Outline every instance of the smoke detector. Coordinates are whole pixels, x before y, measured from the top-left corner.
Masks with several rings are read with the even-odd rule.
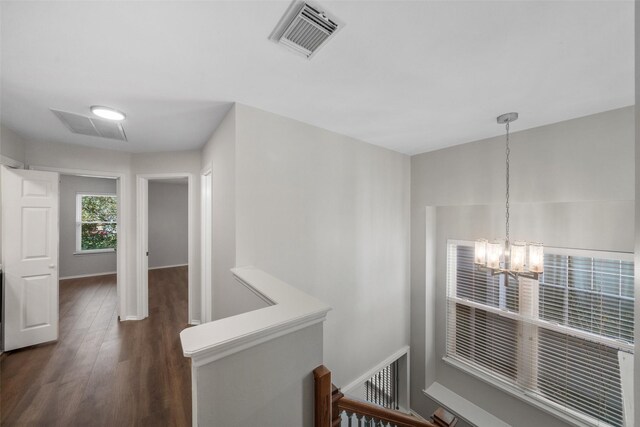
[[[323,8],[308,2],[301,2],[296,0],[292,3],[283,16],[269,38],[273,41],[283,45],[298,53],[302,54],[309,59],[337,33],[345,24],[333,16]]]
[[[123,141],[127,141],[126,135],[121,123],[110,120],[101,119],[92,117],[88,117],[78,114],[54,109],[50,109],[70,131],[77,134],[99,137]]]

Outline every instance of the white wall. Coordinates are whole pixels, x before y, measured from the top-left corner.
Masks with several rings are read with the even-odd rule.
[[[236,261],[236,108],[234,104],[208,142],[203,148],[201,165],[203,172],[211,168],[213,185],[212,190],[212,277],[213,293],[212,316],[213,320],[219,319],[265,307],[264,302],[258,298],[244,286],[239,286],[229,269],[237,266]]]
[[[25,164],[25,141],[16,133],[4,125],[0,125],[0,154]]]
[[[332,371],[335,384],[344,387],[409,342],[409,157],[341,135],[244,105],[236,105],[236,240],[237,265],[254,265],[316,297],[332,307],[325,324],[325,362]]]
[[[51,142],[27,141],[25,148],[25,159],[27,164],[31,166],[45,166],[58,168],[75,169],[81,169],[95,171],[103,171],[128,173],[131,169],[131,155],[122,151],[106,150],[70,144],[63,144]]]
[[[116,272],[116,253],[74,254],[76,250],[76,193],[116,194],[116,179],[111,179],[64,175],[60,176],[60,214],[59,257],[59,274],[60,278]]]
[[[160,180],[150,180],[148,186],[148,209],[149,227],[148,236],[149,256],[148,267],[153,268],[188,264],[188,183],[167,183]]]
[[[445,243],[447,239],[475,239],[483,236],[491,238],[504,234],[504,135],[412,157],[411,288],[412,407],[427,416],[434,406],[421,391],[437,380],[453,391],[510,424],[521,426],[560,426],[564,423],[472,377],[444,364],[445,316]],[[633,229],[634,171],[634,115],[632,107],[620,109],[512,134],[511,165],[512,237],[516,239],[542,240],[546,245],[629,251],[633,250],[633,242],[628,230]],[[518,130],[516,121],[511,130]]]

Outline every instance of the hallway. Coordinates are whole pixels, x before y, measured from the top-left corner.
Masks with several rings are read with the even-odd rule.
[[[149,318],[142,321],[119,322],[117,315],[116,275],[64,280],[60,282],[60,330],[59,341],[3,354],[0,358],[0,404],[1,422],[3,426],[24,425],[60,426],[77,425],[89,426],[136,425],[158,426],[162,425],[187,426],[191,424],[191,388],[189,360],[183,357],[178,333],[186,327],[188,294],[186,266],[149,271]]]

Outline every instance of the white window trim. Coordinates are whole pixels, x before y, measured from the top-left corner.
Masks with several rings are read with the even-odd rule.
[[[76,242],[74,255],[86,255],[108,253],[116,253],[116,248],[99,249],[83,250],[81,247],[81,234],[82,218],[81,214],[82,210],[82,197],[89,196],[109,196],[117,198],[117,194],[112,193],[90,192],[92,193],[82,192],[76,192],[76,222],[75,226]],[[117,219],[116,224],[117,225],[119,221]]]
[[[446,348],[446,353],[442,360],[447,364],[529,404],[572,425],[580,427],[600,427],[609,425],[597,419],[570,408],[562,406],[540,395],[529,392],[525,389],[499,378],[500,374],[482,368],[453,357],[448,356],[450,349]],[[534,323],[538,323],[545,328],[597,342],[628,352],[634,352],[634,345],[565,326],[553,323],[537,318]],[[634,262],[634,254],[628,252],[602,251],[567,248],[545,247],[555,254],[627,261]],[[522,319],[522,314],[488,306],[456,297],[449,297],[448,289],[445,293],[446,305],[451,300],[472,307],[476,307],[518,321]],[[451,287],[452,294],[456,296],[456,271],[447,267],[446,272],[447,286]],[[473,246],[474,241],[447,239],[446,261],[447,265],[451,262],[449,258],[449,246],[454,245]],[[445,335],[448,339],[450,332],[450,322],[447,316]],[[531,306],[524,309],[536,309]]]

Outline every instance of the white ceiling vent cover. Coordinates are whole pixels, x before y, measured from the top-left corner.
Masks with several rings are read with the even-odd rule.
[[[117,122],[90,117],[59,110],[51,109],[51,110],[71,132],[79,134],[118,140],[123,141],[127,141],[126,135],[121,124]]]
[[[276,27],[272,33],[270,39],[306,56],[309,60],[321,47],[327,43],[344,24],[322,9],[309,3],[294,1]]]

